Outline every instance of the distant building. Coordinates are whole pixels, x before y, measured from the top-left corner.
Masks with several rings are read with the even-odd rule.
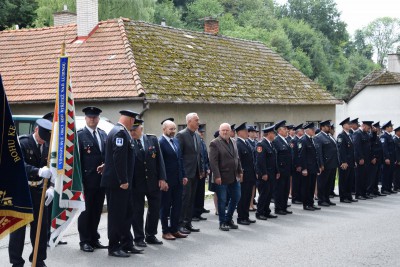
[[[213,133],[222,122],[239,123],[246,121],[250,124],[256,124],[261,128],[284,118],[291,123],[329,119],[335,120],[335,106],[339,101],[313,81],[308,78],[276,53],[260,42],[243,40],[219,35],[218,21],[211,18],[205,18],[205,32],[197,32],[124,19],[116,19],[98,22],[96,12],[82,20],[80,14],[86,9],[89,13],[98,7],[89,5],[97,1],[77,1],[84,6],[77,6],[77,23],[37,29],[29,29],[0,32],[0,67],[9,101],[14,114],[43,114],[53,109],[58,72],[57,67],[57,60],[63,40],[67,45],[67,52],[71,57],[71,73],[73,89],[78,116],[85,105],[96,105],[103,109],[102,115],[114,121],[118,119],[118,110],[127,108],[138,111],[144,119],[146,132],[157,134],[161,133],[161,120],[173,116],[181,129],[185,123],[185,115],[190,112],[198,112],[202,122],[206,124],[206,134],[210,142]],[[56,21],[75,21],[71,13],[64,10],[57,14],[67,17]]]

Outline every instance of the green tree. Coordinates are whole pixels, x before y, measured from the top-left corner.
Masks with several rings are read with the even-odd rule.
[[[400,19],[387,17],[382,17],[384,18],[379,18],[373,21],[364,28],[364,33],[367,43],[371,45],[374,49],[377,54],[377,62],[382,68],[385,64],[385,59],[388,53],[395,51],[395,47],[400,41]]]
[[[2,0],[0,3],[0,30],[4,30],[4,29],[12,27],[12,26],[17,25],[21,28],[25,28],[32,27],[36,16],[36,10],[38,6],[36,0]]]
[[[172,0],[165,0],[156,4],[155,9],[154,18],[154,22],[158,24],[160,24],[163,19],[165,19],[167,25],[173,27],[180,28],[184,27],[184,23],[181,21],[182,15],[181,9],[176,8]]]
[[[309,77],[312,77],[313,75],[313,69],[310,58],[308,56],[305,52],[300,49],[302,48],[297,48],[294,52],[290,61],[290,63],[294,66],[304,74]]]
[[[195,0],[187,6],[188,12],[187,10],[186,22],[190,28],[199,29],[203,28],[202,27],[203,23],[202,19],[206,17],[217,17],[221,16],[224,11],[224,9],[222,5],[217,1],[219,0]]]

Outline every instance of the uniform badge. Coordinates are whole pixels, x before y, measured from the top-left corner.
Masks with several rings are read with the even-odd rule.
[[[298,145],[298,149],[301,149],[302,147],[302,143],[299,142]]]
[[[262,152],[262,147],[260,146],[257,147],[257,152],[260,153]]]
[[[380,139],[382,144],[383,143],[385,142],[385,139],[383,138]]]
[[[290,147],[293,148],[294,146],[293,142],[292,144],[291,142]]]
[[[87,148],[87,153],[90,154],[91,152],[89,145]]]
[[[29,154],[33,155],[33,150],[29,150]]]
[[[152,153],[152,157],[153,159],[156,158],[156,154],[154,153]]]
[[[123,138],[116,138],[116,146],[121,147],[123,146]]]
[[[340,143],[342,142],[342,138],[337,138],[337,142]]]

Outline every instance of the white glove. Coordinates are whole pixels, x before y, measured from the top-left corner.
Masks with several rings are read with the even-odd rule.
[[[40,168],[38,173],[39,177],[46,178],[48,178],[46,179],[50,178],[52,174],[51,173],[50,169],[46,166],[41,168]]]
[[[52,201],[54,197],[54,189],[55,188],[51,187],[47,189],[46,192],[46,198],[45,205],[48,206]]]

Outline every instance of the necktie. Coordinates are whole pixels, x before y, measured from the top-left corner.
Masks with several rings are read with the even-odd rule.
[[[194,134],[193,137],[194,142],[194,146],[196,153],[198,151],[197,142],[196,134]]]
[[[138,138],[137,143],[138,147],[142,156],[144,156],[144,151],[143,146],[140,138],[139,140]]]
[[[100,151],[101,151],[101,150],[97,137],[95,129],[93,132],[93,136],[96,144]]]
[[[176,152],[177,149],[174,143],[172,138],[171,137],[170,141],[175,152]]]

